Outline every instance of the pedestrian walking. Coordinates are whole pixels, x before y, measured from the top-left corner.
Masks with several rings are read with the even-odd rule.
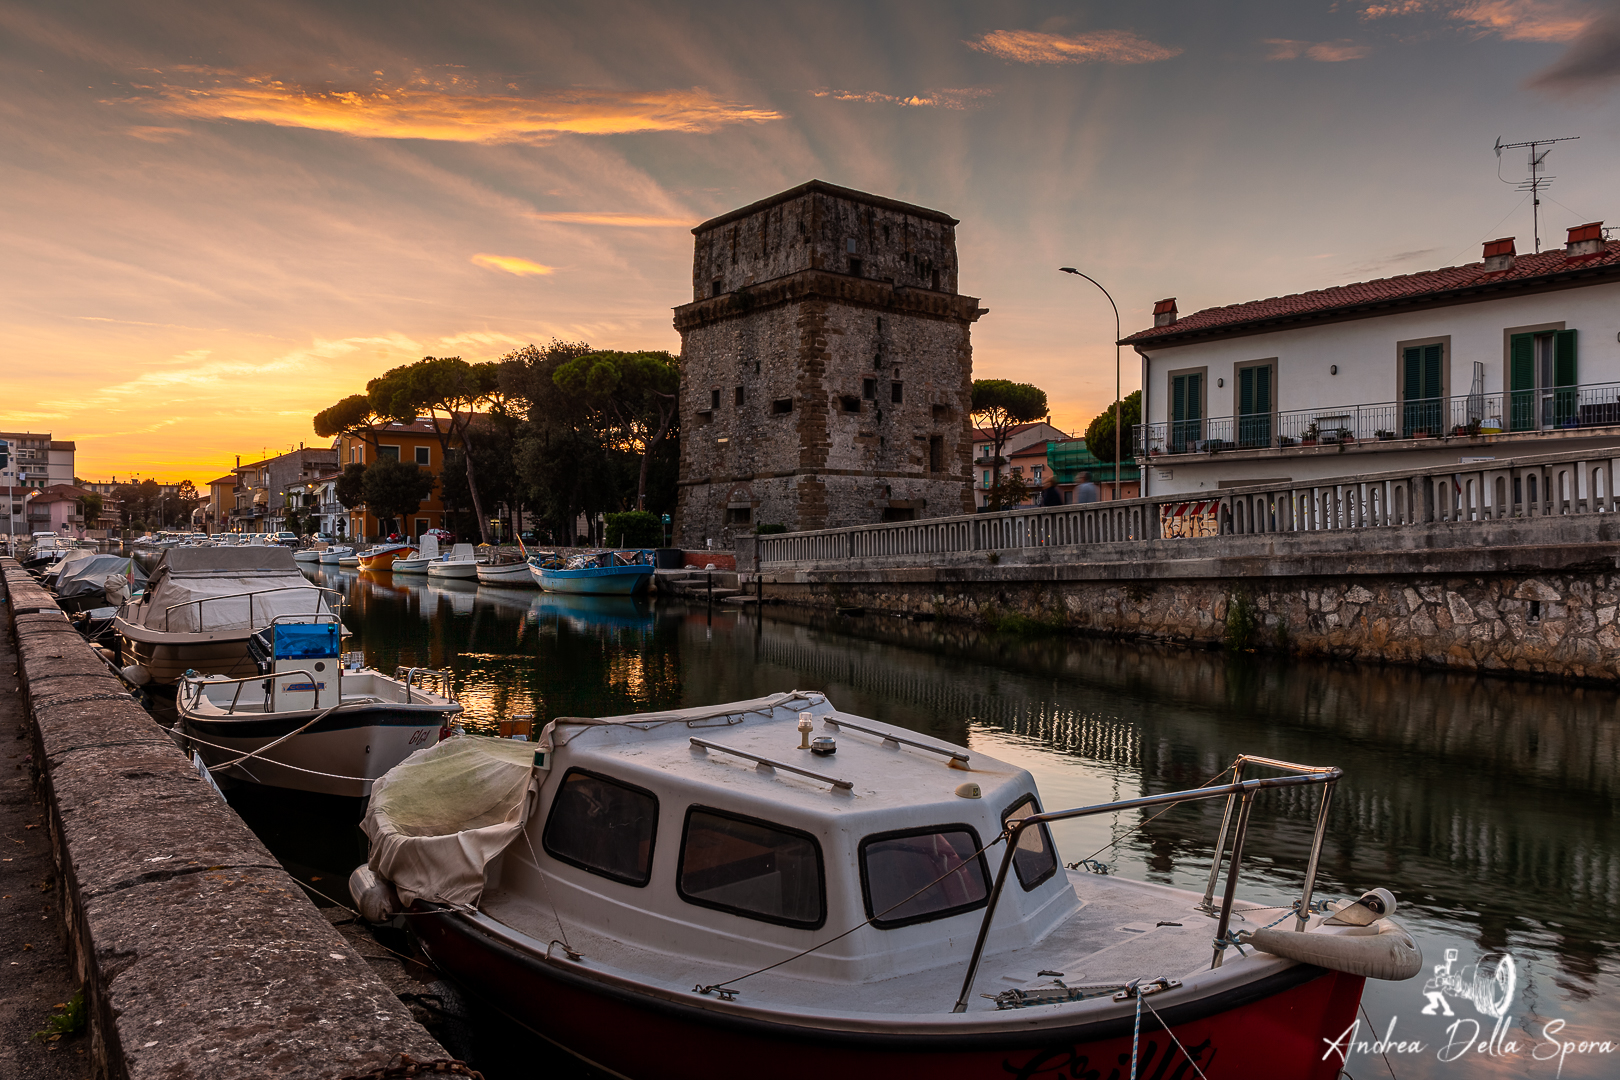
[[[1042,487],[1039,505],[1043,507],[1052,506],[1058,506],[1063,504],[1063,495],[1055,474],[1049,474]]]
[[[1083,472],[1080,477],[1080,484],[1076,487],[1074,501],[1078,504],[1098,501],[1100,497],[1100,490],[1089,472]]]

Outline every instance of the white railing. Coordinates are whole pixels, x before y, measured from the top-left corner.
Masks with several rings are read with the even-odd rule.
[[[1615,480],[1620,450],[1610,449],[1221,490],[1202,496],[1189,493],[804,532],[758,537],[760,567],[1041,547],[1133,543],[1204,536],[1332,531],[1617,512],[1620,496]]]

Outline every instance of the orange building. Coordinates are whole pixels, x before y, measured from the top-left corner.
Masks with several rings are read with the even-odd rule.
[[[353,435],[344,435],[339,438],[340,469],[352,464],[370,464],[376,454],[415,464],[429,471],[435,478],[435,490],[406,521],[400,522],[401,532],[415,539],[430,529],[445,528],[445,513],[438,479],[444,466],[443,453],[434,419],[419,418],[411,424],[392,423],[372,430],[370,440]],[[348,537],[352,539],[379,538],[384,535],[384,523],[363,507],[348,510]]]

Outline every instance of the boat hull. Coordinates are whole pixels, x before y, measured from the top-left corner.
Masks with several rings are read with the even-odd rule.
[[[390,569],[397,558],[405,556],[415,550],[407,545],[378,550],[374,550],[358,557],[358,564],[362,569],[371,570],[383,570]]]
[[[531,572],[544,591],[558,593],[610,595],[638,595],[646,592],[653,576],[653,567],[642,565],[629,566],[601,567],[574,570],[558,570],[533,568]]]
[[[145,668],[154,682],[167,685],[176,683],[187,670],[231,677],[245,677],[256,673],[257,667],[247,652],[247,631],[237,638],[217,637],[197,641],[172,643],[137,640],[121,629],[119,633],[124,663],[135,663]]]
[[[431,564],[427,567],[427,573],[430,578],[461,580],[470,580],[478,578],[478,564],[470,561],[439,561]]]
[[[336,550],[320,554],[317,559],[318,563],[324,565],[338,565],[343,558],[353,553],[345,549],[343,550]]]
[[[373,781],[416,751],[438,743],[445,713],[440,710],[386,706],[340,711],[271,750],[265,756],[221,771],[218,775],[264,786],[345,796],[368,796]],[[254,716],[244,719],[201,717],[182,710],[181,729],[206,765],[213,766],[261,748],[290,733],[317,715],[315,710]]]
[[[395,559],[390,569],[395,574],[427,574],[429,564],[433,561],[431,557],[401,557]]]
[[[528,562],[491,565],[478,565],[476,573],[478,581],[483,584],[500,585],[525,588],[537,588],[538,584],[531,571]]]
[[[544,959],[485,931],[470,919],[419,902],[417,910],[436,910],[435,916],[409,919],[414,932],[436,964],[494,1008],[597,1066],[625,1076],[657,1076],[666,1080],[712,1080],[716,1062],[730,1063],[726,1071],[758,1072],[779,1080],[825,1080],[830,1076],[925,1076],[933,1080],[1057,1080],[1061,1077],[1128,1076],[1133,1044],[1131,1015],[1064,1026],[1041,1024],[1038,1010],[987,1013],[998,1020],[961,1033],[905,1030],[903,1022],[875,1030],[839,1029],[740,1016],[713,997],[692,998],[693,1005],[583,975],[581,965]],[[1337,1039],[1354,1021],[1363,978],[1304,965],[1296,965],[1211,1000],[1156,1005],[1182,1047],[1171,1042],[1149,1012],[1143,1012],[1138,1076],[1191,1080],[1190,1058],[1209,1080],[1286,1077],[1290,1080],[1334,1080],[1342,1063],[1323,1052],[1323,1039]]]

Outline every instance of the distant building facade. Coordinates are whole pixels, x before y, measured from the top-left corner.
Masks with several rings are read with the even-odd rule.
[[[5,467],[0,469],[0,486],[40,489],[74,482],[76,444],[72,441],[53,440],[51,433],[0,432],[0,440],[9,443],[9,459]]]
[[[674,323],[682,338],[681,459],[674,543],[684,547],[723,546],[765,524],[800,530],[959,514],[971,511],[971,326],[986,310],[957,291],[956,220],[935,210],[813,181],[703,223],[694,230],[693,302],[676,309]]]
[[[1010,473],[1014,455],[1034,445],[1065,440],[1071,437],[1047,421],[1037,421],[1016,425],[1008,429],[1001,450],[1001,465],[999,471],[1003,476]],[[973,431],[972,463],[975,473],[973,480],[973,498],[975,508],[985,508],[996,473],[993,434],[986,429],[980,428]]]
[[[277,532],[286,526],[289,491],[301,502],[304,484],[316,476],[332,472],[337,468],[340,453],[337,448],[302,447],[293,451],[244,465],[239,462],[232,471],[236,476],[229,527],[232,532]]]
[[[337,460],[327,473],[339,473],[350,464],[370,464],[378,454],[414,464],[438,478],[445,466],[435,419],[420,417],[410,424],[392,423],[374,429],[366,440],[354,435],[339,436]],[[436,483],[434,491],[407,520],[393,523],[405,536],[416,538],[431,529],[445,528],[445,508],[441,498],[442,486]],[[350,538],[375,538],[386,535],[385,523],[363,506],[344,508],[340,514],[346,518],[346,529],[332,531]],[[336,509],[336,478],[334,474],[317,494],[317,509],[328,518],[340,516]]]

